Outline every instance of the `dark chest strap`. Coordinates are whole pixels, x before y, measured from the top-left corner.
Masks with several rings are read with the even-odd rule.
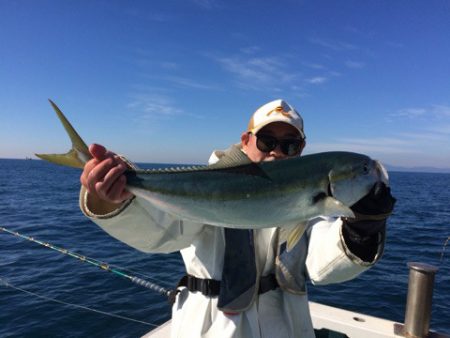
[[[190,275],[184,275],[180,280],[177,286],[177,288],[181,286],[186,286],[189,291],[194,292],[199,291],[204,295],[208,297],[214,297],[219,295],[220,291],[220,281],[212,279],[206,279],[198,278],[194,276]],[[270,274],[260,278],[258,294],[262,294],[275,289],[279,286],[274,274]]]

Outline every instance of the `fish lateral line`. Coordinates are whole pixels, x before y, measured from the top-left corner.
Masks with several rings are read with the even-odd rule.
[[[139,178],[139,175],[158,175],[163,174],[172,175],[184,173],[204,173],[213,172],[227,174],[241,175],[257,177],[265,179],[269,181],[273,181],[272,179],[261,166],[256,163],[247,164],[239,165],[232,167],[228,167],[218,168],[213,166],[205,165],[194,166],[186,167],[171,167],[167,168],[147,169],[128,169],[124,172],[126,177],[135,178]]]

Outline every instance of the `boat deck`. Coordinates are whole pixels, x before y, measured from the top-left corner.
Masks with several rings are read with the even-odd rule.
[[[344,337],[353,338],[389,338],[404,337],[402,333],[402,324],[392,321],[341,309],[312,302],[309,303],[313,324],[315,329],[317,338],[325,338],[329,337],[338,338]],[[170,320],[143,336],[143,338],[163,338],[170,337]],[[432,332],[428,337],[439,338],[450,338],[450,336]]]

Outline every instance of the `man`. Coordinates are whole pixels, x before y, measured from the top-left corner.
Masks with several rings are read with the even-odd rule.
[[[285,244],[279,242],[279,227],[256,230],[240,230],[215,227],[179,219],[158,209],[149,202],[134,196],[125,190],[126,179],[122,174],[130,164],[100,145],[91,145],[90,150],[94,158],[87,163],[81,176],[80,206],[83,212],[112,236],[141,251],[166,253],[180,250],[186,266],[187,275],[182,280],[180,290],[173,307],[172,320],[172,337],[314,337],[305,285],[307,277],[315,284],[335,283],[351,279],[372,266],[381,256],[384,245],[386,218],[392,211],[395,200],[384,183],[376,184],[368,195],[351,207],[357,216],[354,220],[333,219],[321,217],[310,221],[299,242],[288,251]],[[253,162],[280,160],[300,155],[305,145],[305,137],[302,118],[295,109],[283,100],[275,100],[260,107],[252,116],[248,128],[241,136],[241,143],[223,151],[214,151],[209,160],[210,164],[229,158],[247,157]]]

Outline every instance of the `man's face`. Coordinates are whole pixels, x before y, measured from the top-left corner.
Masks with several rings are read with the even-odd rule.
[[[269,124],[257,132],[257,136],[245,131],[241,136],[242,148],[252,162],[270,161],[299,156],[304,148],[305,143],[303,142],[299,152],[292,156],[287,155],[283,153],[279,143],[276,148],[270,151],[266,152],[259,150],[257,144],[257,139],[258,135],[266,135],[274,137],[278,140],[295,139],[299,139],[300,135],[298,130],[289,124],[281,122],[275,122]]]

